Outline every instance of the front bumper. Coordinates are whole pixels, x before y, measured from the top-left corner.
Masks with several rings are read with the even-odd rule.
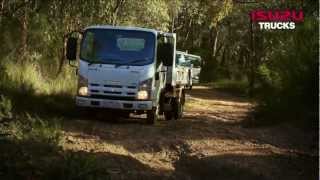
[[[126,110],[151,110],[153,105],[151,100],[147,101],[131,101],[119,100],[99,99],[87,97],[83,97],[77,96],[76,99],[76,105],[80,107],[84,107],[101,108],[115,109]]]

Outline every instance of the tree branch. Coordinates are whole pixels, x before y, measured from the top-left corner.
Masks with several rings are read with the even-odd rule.
[[[18,5],[12,10],[10,10],[10,7],[5,8],[4,0],[3,0],[1,4],[1,7],[0,16],[9,17],[13,17],[15,13],[19,11],[21,9],[26,7],[31,2],[32,1],[26,0],[22,3]]]

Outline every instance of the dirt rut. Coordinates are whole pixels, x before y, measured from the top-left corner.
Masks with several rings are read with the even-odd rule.
[[[254,105],[244,98],[235,97],[231,95],[213,90],[206,87],[195,87],[192,91],[188,92],[186,108],[183,119],[175,121],[166,121],[162,118],[153,126],[144,124],[143,117],[135,117],[128,119],[121,119],[116,123],[110,123],[111,116],[107,114],[97,114],[81,119],[69,120],[64,123],[64,132],[65,136],[63,146],[65,150],[82,151],[95,155],[101,162],[107,164],[106,172],[114,179],[232,179],[316,179],[318,158],[316,149],[310,147],[313,138],[299,130],[285,125],[275,127],[257,128],[244,128],[242,125],[248,114],[253,109]]]

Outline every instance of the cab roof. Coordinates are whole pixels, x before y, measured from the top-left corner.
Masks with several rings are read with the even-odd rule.
[[[94,26],[90,26],[85,28],[84,30],[93,29],[108,29],[125,30],[130,30],[141,31],[150,32],[156,35],[160,33],[164,33],[163,32],[155,30],[156,29],[151,29],[138,27],[128,26],[119,26],[103,25],[96,25]]]
[[[198,59],[202,60],[201,59],[201,57],[197,55],[191,54],[190,54],[187,52],[177,50],[176,53],[179,54],[183,54],[183,55]]]

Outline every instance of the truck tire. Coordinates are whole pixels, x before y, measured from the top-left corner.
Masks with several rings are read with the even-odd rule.
[[[174,119],[176,120],[182,117],[183,109],[183,105],[176,97],[172,102],[172,104],[171,102],[172,110],[170,111],[164,111],[164,114],[165,120],[170,120]]]
[[[147,124],[154,124],[158,118],[158,108],[156,107],[151,110],[148,110],[147,113]]]
[[[172,106],[172,102],[173,98],[164,98],[164,94],[163,97],[163,98],[161,102],[163,103],[161,103],[162,105],[162,111],[164,115],[165,120],[169,121],[173,119],[173,113],[172,108],[164,110],[163,106],[165,105],[163,104],[170,104],[171,108]]]
[[[174,119],[176,119],[177,120],[182,118],[184,110],[185,98],[185,93],[183,92],[181,97],[179,98],[181,99],[176,98],[173,102],[173,109]]]
[[[173,116],[173,112],[171,111],[164,111],[164,114],[165,120],[170,121],[168,120],[172,120]]]
[[[181,118],[183,113],[183,106],[181,102],[181,100],[180,102],[177,98],[173,103],[173,115],[175,120],[177,120]]]

